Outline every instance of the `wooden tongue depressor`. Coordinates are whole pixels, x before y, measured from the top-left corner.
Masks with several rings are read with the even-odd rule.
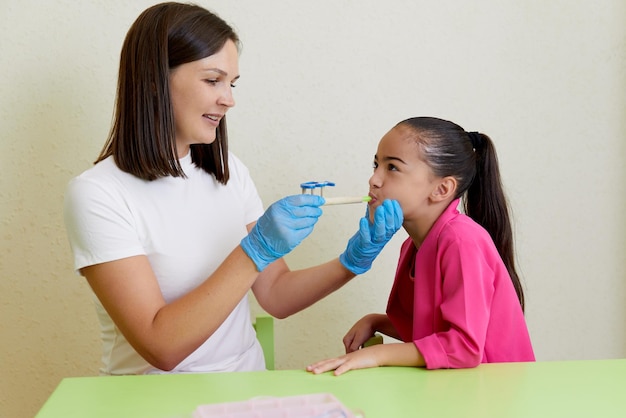
[[[362,196],[360,197],[325,197],[325,205],[333,205],[350,204],[367,202],[371,201],[371,197],[367,196]]]

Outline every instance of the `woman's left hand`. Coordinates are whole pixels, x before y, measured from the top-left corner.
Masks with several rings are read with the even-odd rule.
[[[355,274],[362,274],[368,271],[371,267],[373,262],[387,243],[402,226],[403,220],[403,213],[398,201],[394,200],[385,200],[382,204],[375,209],[373,222],[370,223],[369,216],[369,206],[366,211],[366,216],[360,219],[359,229],[348,242],[346,249],[339,257],[340,262],[349,270]]]

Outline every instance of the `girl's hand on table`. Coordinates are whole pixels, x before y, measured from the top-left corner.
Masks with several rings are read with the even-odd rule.
[[[306,367],[306,370],[315,374],[320,374],[329,371],[334,370],[334,375],[338,376],[350,370],[369,368],[383,366],[406,366],[421,367],[425,366],[425,360],[413,342],[407,342],[405,343],[377,344],[351,352],[342,356],[320,361]]]
[[[334,375],[338,376],[350,370],[369,368],[380,366],[376,353],[382,348],[382,345],[368,347],[355,351],[339,357],[323,360],[315,363],[306,367],[306,370],[315,374],[320,374],[329,371],[334,370]]]

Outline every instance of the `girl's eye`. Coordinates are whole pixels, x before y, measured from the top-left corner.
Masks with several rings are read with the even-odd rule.
[[[374,169],[378,168],[378,164],[375,160],[372,164],[372,168]]]
[[[395,165],[391,164],[389,164],[388,169],[390,171],[397,171],[397,167]]]
[[[216,79],[208,79],[204,81],[207,82],[209,84],[213,85],[217,84],[218,80]]]
[[[235,88],[238,86],[234,83],[231,83],[230,86],[231,88]]]

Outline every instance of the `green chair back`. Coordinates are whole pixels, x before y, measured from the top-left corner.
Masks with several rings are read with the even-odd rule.
[[[275,365],[274,362],[274,318],[269,315],[261,315],[257,316],[253,325],[256,331],[257,337],[263,350],[267,370],[274,370]]]

